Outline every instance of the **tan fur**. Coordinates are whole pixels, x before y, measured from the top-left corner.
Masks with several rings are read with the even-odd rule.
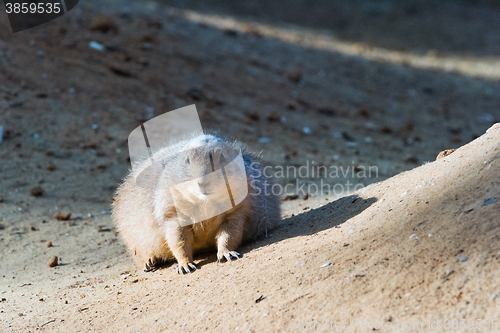
[[[196,156],[190,156],[192,163],[185,165],[186,154],[180,152],[186,148],[195,147],[207,142],[220,142],[224,140],[212,135],[197,135],[190,139],[164,148],[155,153],[153,159],[162,160],[164,164],[158,187],[154,189],[145,189],[136,185],[133,175],[129,175],[118,189],[112,206],[114,222],[124,241],[139,262],[146,265],[147,270],[161,261],[176,259],[178,263],[178,273],[190,272],[194,267],[193,260],[194,253],[217,248],[217,259],[236,259],[239,254],[235,251],[242,242],[251,240],[277,223],[280,219],[279,198],[271,194],[271,183],[262,173],[262,166],[254,164],[259,161],[256,157],[244,151],[243,156],[246,171],[249,194],[239,205],[222,214],[201,222],[184,226],[178,223],[184,219],[183,213],[195,209],[201,210],[211,208],[200,197],[197,189],[186,187],[179,192],[173,191],[167,186],[182,176],[196,178],[203,174],[204,162]],[[174,206],[173,196],[176,196],[178,205]],[[219,194],[215,194],[216,200]]]

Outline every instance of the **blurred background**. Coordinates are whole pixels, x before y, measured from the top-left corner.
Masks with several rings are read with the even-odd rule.
[[[100,203],[105,210],[117,185],[129,169],[127,135],[137,126],[155,116],[186,105],[196,104],[205,129],[220,130],[222,135],[242,141],[273,165],[290,166],[308,165],[350,167],[357,171],[369,166],[377,166],[378,173],[362,179],[350,173],[325,180],[331,183],[342,183],[352,178],[355,183],[366,185],[435,159],[440,150],[458,147],[474,139],[500,118],[500,6],[498,1],[300,1],[172,1],[83,1],[65,16],[38,27],[12,35],[5,12],[0,15],[0,125],[3,129],[0,151],[1,194],[5,202],[22,203],[31,186],[40,186],[62,205],[68,205],[68,199]],[[318,182],[323,176],[299,180],[303,182]],[[282,183],[295,182],[295,178],[278,179]]]

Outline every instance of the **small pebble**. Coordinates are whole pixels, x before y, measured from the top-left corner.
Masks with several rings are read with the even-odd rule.
[[[286,201],[295,200],[299,198],[299,195],[297,194],[292,194],[290,195],[286,195],[282,200],[282,201]]]
[[[460,256],[459,259],[460,263],[461,261],[462,263],[467,261],[468,259],[468,257],[466,256]]]
[[[486,206],[494,203],[498,200],[497,199],[496,197],[491,197],[489,198],[484,200],[482,206]]]
[[[93,31],[99,31],[103,33],[112,32],[118,32],[119,28],[119,27],[115,20],[111,17],[107,15],[100,15],[93,19],[90,25],[90,30]]]
[[[42,196],[44,191],[43,190],[40,186],[37,186],[30,189],[30,195],[34,197],[38,197]]]
[[[51,248],[53,245],[54,244],[50,241],[46,243],[46,247],[49,248]]]
[[[54,267],[58,265],[58,258],[55,256],[53,256],[48,262],[48,264],[47,262],[48,267]]]
[[[438,160],[445,157],[450,155],[451,154],[455,151],[457,150],[455,149],[446,149],[448,150],[444,150],[440,152],[436,158],[436,160]]]
[[[303,76],[301,72],[298,70],[294,70],[296,71],[291,71],[286,73],[286,78],[290,81],[294,83],[297,83],[301,81]]]
[[[56,220],[63,221],[69,220],[71,217],[71,213],[63,212],[58,212],[53,215],[53,216]]]

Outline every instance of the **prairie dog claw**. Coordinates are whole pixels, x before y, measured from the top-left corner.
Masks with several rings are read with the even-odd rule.
[[[192,263],[188,263],[182,266],[181,266],[178,264],[174,265],[174,270],[175,268],[178,274],[183,274],[181,275],[193,272],[198,268]]]
[[[237,252],[233,251],[228,251],[228,252],[220,254],[217,255],[217,260],[219,263],[223,262],[224,257],[225,258],[227,262],[228,261],[236,260],[242,256]]]
[[[154,259],[151,258],[147,261],[149,262],[146,262],[144,270],[146,272],[155,271],[157,269],[156,264],[154,260]]]

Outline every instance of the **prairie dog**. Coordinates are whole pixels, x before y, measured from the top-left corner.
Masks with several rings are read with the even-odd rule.
[[[161,161],[162,169],[156,189],[148,189],[137,186],[132,173],[128,175],[116,192],[112,208],[112,217],[124,241],[139,262],[145,265],[145,271],[153,270],[158,263],[174,259],[178,261],[177,272],[182,274],[190,272],[196,268],[193,262],[193,253],[217,248],[217,261],[237,259],[240,255],[235,251],[240,244],[253,239],[269,229],[280,220],[280,198],[271,192],[272,182],[264,174],[262,165],[258,157],[241,148],[248,190],[248,194],[242,202],[221,214],[202,221],[189,221],[189,217],[196,213],[206,216],[216,213],[219,204],[227,203],[227,188],[219,184],[225,180],[218,175],[202,178],[213,170],[213,166],[219,163],[223,164],[228,155],[222,149],[211,149],[209,145],[221,143],[231,147],[240,146],[236,143],[230,143],[214,135],[196,134],[186,140],[164,147],[153,154],[153,161]],[[225,175],[230,183],[234,176],[228,171]],[[200,179],[204,181],[183,183],[187,179]],[[171,185],[182,183],[173,189]]]

